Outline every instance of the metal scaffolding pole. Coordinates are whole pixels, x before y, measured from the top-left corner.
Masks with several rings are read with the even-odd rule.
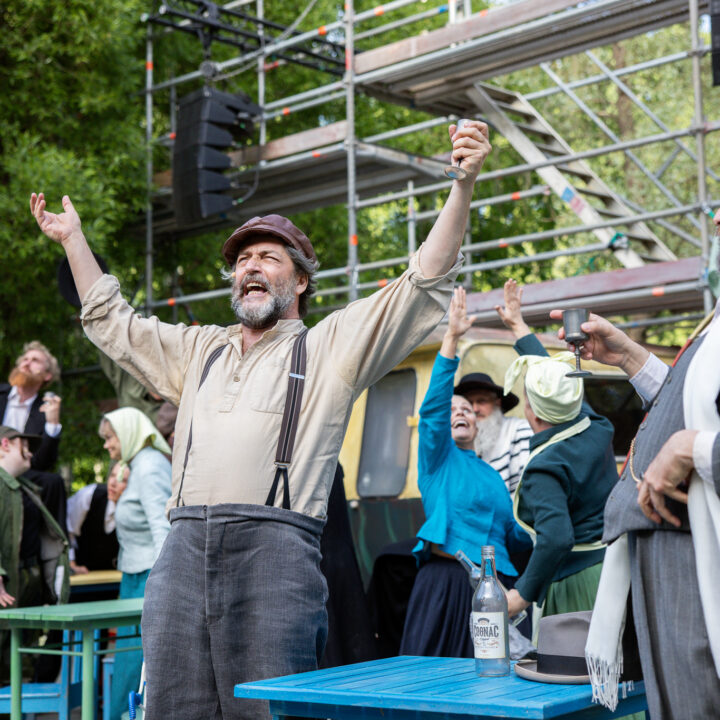
[[[546,186],[536,186],[527,190],[514,192],[475,201],[471,202],[470,209],[472,210],[509,202],[515,202],[524,199],[541,195],[550,195],[550,188]],[[417,221],[430,219],[439,216],[440,210],[434,209],[416,213],[415,218]]]
[[[696,134],[697,169],[698,199],[702,209],[706,206],[707,198],[705,148],[705,120],[703,106],[702,81],[699,48],[699,38],[698,27],[699,23],[698,0],[689,0],[690,25],[692,48],[692,70],[694,97],[694,122],[697,129]],[[701,234],[703,270],[707,266],[709,258],[709,238],[706,215],[701,208],[699,216],[699,225]],[[707,314],[713,307],[712,297],[709,288],[705,288],[703,298],[704,308]]]
[[[153,299],[153,215],[152,198],[153,176],[153,96],[151,92],[145,92],[146,123],[146,193],[145,272],[145,278],[146,294],[144,311],[146,316],[150,316]],[[152,28],[148,24],[146,40],[145,87],[151,89],[153,82],[153,45]]]
[[[697,203],[624,217],[614,218],[609,220],[591,224],[556,228],[550,230],[531,233],[505,238],[501,238],[475,243],[461,249],[474,251],[503,248],[528,242],[535,242],[561,236],[572,235],[604,228],[611,228],[641,222],[645,222],[667,217],[682,215],[699,211],[701,206]],[[609,244],[603,246],[609,248]]]
[[[287,106],[291,106],[295,103],[301,102],[305,100],[327,94],[331,92],[345,89],[344,81],[338,81],[289,96],[275,101],[268,102],[265,106],[266,110],[282,109]]]
[[[589,150],[554,156],[545,160],[532,163],[525,163],[482,174],[478,178],[477,182],[483,182],[529,172],[537,169],[600,156],[611,153],[692,135],[697,131],[697,127],[693,126],[686,129],[669,133],[663,133],[611,144]],[[358,208],[368,207],[406,198],[407,191],[400,191],[395,193],[389,193],[373,198],[362,200],[357,203]],[[414,189],[415,195],[419,195],[443,190],[449,188],[451,184],[448,180]],[[714,132],[720,129],[720,122],[704,123],[703,129],[705,133]]]
[[[591,51],[586,51],[586,55],[593,63],[597,65],[618,88],[623,93],[639,108],[662,130],[666,132],[671,132],[670,127],[639,98],[627,85],[618,78],[617,72],[613,71]],[[676,146],[675,151],[670,162],[677,156],[677,150],[686,153],[694,162],[698,162],[698,156],[679,139],[674,140]],[[667,169],[669,165],[665,165],[654,175],[658,180]],[[706,172],[716,181],[720,179],[709,167]],[[695,124],[699,124],[697,120]]]
[[[618,77],[634,74],[638,72],[683,60],[689,59],[692,55],[689,51],[682,52],[627,66],[614,71]],[[608,81],[608,77],[603,74],[599,74],[566,83],[568,88],[575,89]],[[525,98],[530,101],[547,97],[564,92],[561,88],[556,86],[525,94]],[[703,48],[703,52],[707,52],[709,48]]]
[[[260,108],[265,108],[265,83],[266,79],[264,58],[262,56],[257,59],[258,104]],[[265,112],[260,119],[259,130],[259,144],[262,148],[266,143],[267,137],[267,118]],[[259,19],[264,18],[264,0],[256,0],[256,12]],[[261,25],[258,29],[258,33],[260,40],[260,47],[264,49],[264,27]],[[262,158],[259,162],[261,168],[264,164]]]
[[[299,44],[307,40],[315,40],[324,38],[331,31],[346,27],[346,20],[338,20],[284,40],[266,45],[263,49],[224,61],[216,64],[216,71],[220,73],[253,61],[258,57],[266,57],[286,48]],[[202,72],[197,70],[151,87],[149,91],[154,91],[192,80],[203,78]],[[380,7],[383,14],[416,2],[418,0],[395,0]],[[354,22],[360,22],[377,16],[376,8],[356,14]]]
[[[346,116],[347,128],[345,144],[347,156],[348,234],[348,260],[347,265],[349,276],[349,296],[351,302],[358,298],[357,282],[358,278],[358,244],[356,199],[356,163],[355,110],[354,59],[354,0],[347,0],[345,7],[345,26],[346,88]]]
[[[408,244],[408,256],[411,256],[416,250],[416,225],[417,215],[415,203],[415,198],[413,194],[414,186],[413,181],[408,181],[407,186],[408,195],[407,208],[407,222]]]
[[[621,143],[620,139],[597,114],[592,111],[564,82],[550,67],[546,62],[539,65],[543,70],[565,93],[597,126],[601,131],[615,143]],[[680,206],[680,202],[670,190],[661,182],[654,175],[636,155],[626,148],[624,153],[663,195],[674,204]],[[689,220],[697,227],[700,227],[696,220],[690,216]]]
[[[280,109],[264,114],[263,118],[268,120],[287,115],[291,112],[296,112],[300,110],[325,104],[329,102],[343,98],[346,92],[341,90],[334,93],[331,93],[290,106],[285,106]]]
[[[703,319],[707,313],[691,313],[687,314],[680,314],[657,318],[646,318],[624,322],[614,323],[615,327],[622,329],[646,327],[652,327],[683,322],[696,322]]]

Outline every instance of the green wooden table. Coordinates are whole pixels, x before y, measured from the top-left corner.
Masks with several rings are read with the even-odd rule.
[[[95,720],[94,691],[94,630],[126,626],[139,625],[141,621],[143,598],[126,599],[0,610],[0,628],[9,628],[11,633],[11,720],[22,720],[21,701],[22,683],[21,652],[33,652],[37,649],[21,647],[21,630],[35,628],[80,631],[82,639],[82,650],[80,654],[70,650],[59,650],[58,653],[80,655],[82,659],[82,703],[81,720]]]

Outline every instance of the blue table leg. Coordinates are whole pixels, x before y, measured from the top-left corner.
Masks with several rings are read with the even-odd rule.
[[[21,704],[22,692],[22,665],[20,651],[21,629],[17,628],[11,628],[10,666],[11,686],[11,720],[22,720]]]
[[[94,632],[90,629],[84,629],[82,632],[82,703],[81,716],[82,720],[95,720],[95,706],[94,699],[95,695],[94,686],[94,669],[93,665],[94,649]]]

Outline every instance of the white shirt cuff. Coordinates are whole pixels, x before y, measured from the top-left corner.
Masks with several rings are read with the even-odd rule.
[[[58,423],[53,423],[45,422],[45,433],[49,436],[54,438],[60,435],[62,429],[62,425]]]
[[[669,371],[669,367],[654,354],[650,353],[648,358],[643,366],[630,380],[638,394],[642,397],[646,404],[650,403],[657,395]]]
[[[712,460],[713,448],[717,435],[714,431],[699,431],[696,435],[693,446],[693,459],[696,471],[701,478],[715,491],[716,487],[713,477],[712,466]]]

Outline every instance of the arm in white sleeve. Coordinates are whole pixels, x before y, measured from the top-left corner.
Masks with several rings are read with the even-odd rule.
[[[633,376],[629,378],[636,391],[642,398],[646,406],[650,404],[657,395],[664,382],[670,368],[654,354],[650,353],[642,368]]]

